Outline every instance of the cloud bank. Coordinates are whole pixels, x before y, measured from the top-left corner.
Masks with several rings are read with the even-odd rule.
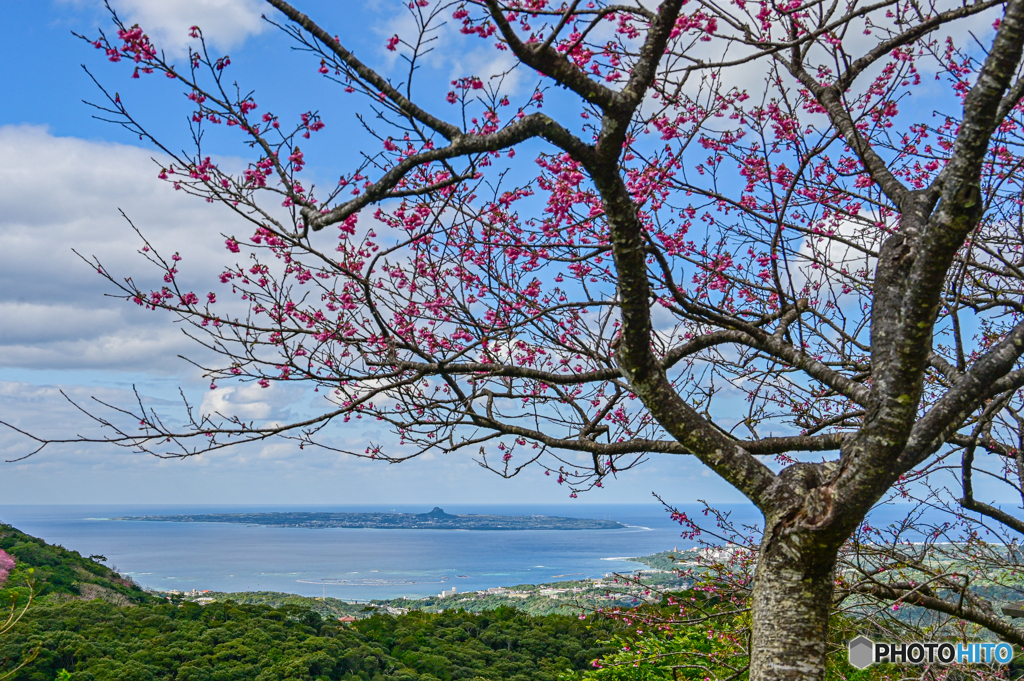
[[[99,258],[107,272],[160,286],[136,251],[142,245],[120,210],[164,253],[181,252],[184,273],[198,287],[216,291],[218,268],[229,260],[220,234],[241,226],[224,209],[183,196],[156,178],[158,168],[147,151],[132,146],[53,136],[40,126],[0,126],[0,156],[8,160],[0,169],[0,312],[6,322],[0,327],[0,367],[169,371],[182,369],[177,354],[196,350],[167,314],[150,312],[108,296],[113,287],[75,253]]]

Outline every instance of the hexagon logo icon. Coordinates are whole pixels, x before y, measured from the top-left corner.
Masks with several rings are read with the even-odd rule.
[[[849,642],[848,649],[849,663],[854,667],[858,669],[863,669],[871,665],[874,661],[874,643],[869,639],[864,636],[858,636]]]

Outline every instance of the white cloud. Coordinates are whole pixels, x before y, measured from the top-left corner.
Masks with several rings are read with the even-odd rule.
[[[230,49],[240,44],[249,37],[261,33],[266,25],[261,19],[264,4],[256,0],[115,0],[112,4],[128,25],[138,23],[151,38],[157,47],[167,51],[172,57],[187,54],[188,44],[196,45],[196,41],[189,38],[189,28],[197,24],[201,28],[206,42],[221,50]]]
[[[872,278],[878,260],[869,253],[878,251],[887,233],[876,227],[877,218],[866,212],[858,221],[844,220],[833,227],[836,239],[825,236],[809,236],[803,239],[789,270],[789,278],[798,294],[807,286],[819,290],[811,297],[821,297],[827,294],[832,298],[846,302],[858,294],[849,291],[842,293],[846,288],[857,286],[863,289],[866,284],[863,273]]]
[[[111,404],[132,406],[133,396],[131,391],[105,387],[86,388],[72,385],[32,385],[20,382],[0,381],[0,419],[37,437],[63,439],[104,437],[104,432],[98,422],[86,415],[83,410],[110,418],[114,416],[109,410],[102,407],[96,400]],[[96,452],[97,448],[84,443],[49,446],[38,459],[52,460],[50,453],[58,454],[61,462],[115,467],[123,465],[122,457],[112,456],[94,460],[87,456],[91,452]],[[5,428],[0,430],[0,461],[23,457],[34,449],[35,444],[26,437]],[[111,446],[107,451],[112,453],[122,451]],[[127,423],[123,418],[118,424],[126,427]]]
[[[512,96],[520,94],[524,73],[530,71],[524,67],[513,68],[517,62],[516,58],[508,52],[497,52],[492,49],[476,49],[458,58],[453,58],[450,74],[450,81],[470,75],[480,78],[484,83],[497,89],[500,83],[500,92]]]
[[[235,231],[226,210],[182,195],[156,178],[158,170],[147,151],[131,146],[55,137],[39,126],[4,126],[0,128],[0,156],[8,160],[0,169],[0,313],[5,321],[0,332],[0,366],[50,368],[104,368],[168,371],[183,367],[175,355],[196,350],[166,313],[151,312],[106,296],[114,288],[71,251],[99,257],[107,271],[120,276],[134,275],[139,283],[157,288],[162,282],[136,252],[141,243],[117,209],[122,209],[158,248],[169,254],[179,251],[183,257],[181,271],[201,293],[218,290],[217,271],[230,260],[219,233]]]
[[[430,51],[420,57],[417,62],[421,69],[424,63],[439,74],[447,71],[447,77],[443,85],[436,84],[447,92],[449,82],[466,76],[476,76],[487,84],[496,88],[501,85],[500,92],[512,96],[522,93],[524,78],[533,73],[531,69],[513,68],[518,61],[510,52],[494,50],[493,46],[477,47],[478,42],[463,35],[457,30],[458,22],[450,21],[447,14],[442,14],[439,20],[431,24],[430,37],[436,41],[429,44]],[[402,3],[387,6],[395,11],[389,14],[381,13],[381,21],[372,29],[380,38],[380,55],[387,68],[400,78],[406,77],[408,65],[399,56],[408,52],[408,48],[404,46],[395,51],[388,51],[384,46],[387,39],[396,34],[407,42],[415,44],[419,28],[413,16]],[[420,76],[423,82],[433,85],[433,81]],[[433,96],[424,88],[427,98]]]
[[[219,388],[205,391],[200,409],[201,414],[205,416],[215,415],[236,416],[246,421],[253,420],[261,421],[274,417],[281,417],[280,410],[287,407],[295,396],[293,391],[286,390],[278,384],[272,384],[264,389],[254,382],[246,384]]]
[[[295,443],[270,440],[181,460],[163,460],[104,445],[75,444],[57,445],[18,463],[0,463],[4,483],[0,503],[0,513],[4,504],[135,503],[238,503],[253,504],[282,503],[324,504],[349,503],[488,503],[512,499],[519,503],[566,502],[567,491],[536,468],[510,481],[479,468],[468,451],[465,455],[421,458],[397,466],[340,455],[312,448],[300,451]],[[0,418],[30,432],[55,437],[100,436],[100,430],[61,396],[61,388],[80,404],[92,404],[91,395],[113,405],[132,405],[133,394],[128,390],[62,385],[38,385],[0,381]],[[637,502],[649,498],[651,474],[660,480],[653,488],[662,491],[685,485],[701,467],[690,457],[669,457],[650,462],[641,474],[623,475],[606,489],[580,500],[587,502]],[[31,442],[10,430],[0,429],[0,461],[23,456],[33,449]],[[371,434],[362,430],[364,424],[356,422],[333,429],[338,439],[361,449],[354,441]],[[711,483],[704,495],[711,500],[736,500],[736,495],[723,483]],[[146,402],[166,412],[169,402],[145,398]]]

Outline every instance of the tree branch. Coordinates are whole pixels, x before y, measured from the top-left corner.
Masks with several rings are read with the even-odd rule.
[[[265,0],[320,41],[362,78],[386,96],[407,115],[452,141],[461,134],[461,129],[427,112],[404,96],[384,78],[357,58],[333,37],[305,14],[299,11],[283,0]]]

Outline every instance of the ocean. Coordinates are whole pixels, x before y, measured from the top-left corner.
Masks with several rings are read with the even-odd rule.
[[[279,528],[236,524],[114,521],[119,516],[300,511],[353,512],[393,511],[421,514],[431,509],[424,506],[194,506],[72,506],[0,506],[0,522],[85,555],[105,555],[106,564],[131,577],[144,588],[159,590],[272,591],[355,600],[430,596],[453,587],[462,592],[498,587],[605,576],[613,572],[630,572],[643,566],[625,558],[694,547],[694,540],[680,537],[682,528],[658,505],[450,505],[443,505],[445,512],[458,514],[539,515],[609,519],[626,525],[625,529],[608,530],[486,531]],[[731,506],[733,522],[759,526],[762,517],[752,505]],[[680,509],[704,521],[698,505]]]

